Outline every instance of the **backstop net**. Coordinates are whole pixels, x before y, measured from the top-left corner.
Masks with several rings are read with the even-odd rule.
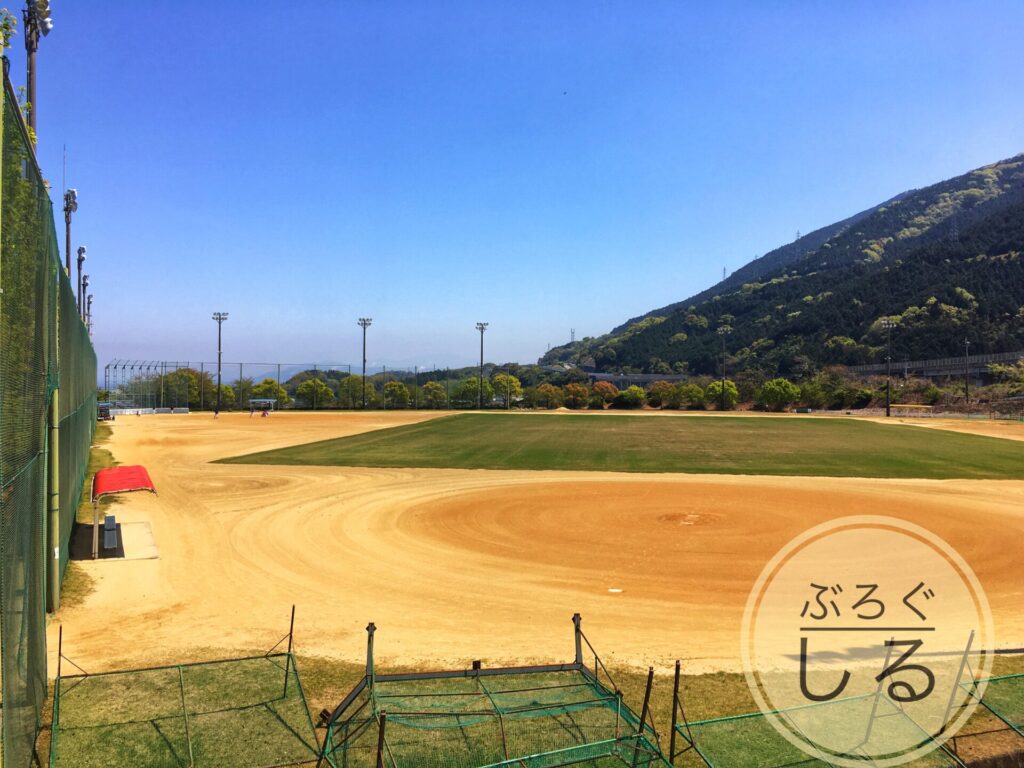
[[[602,768],[621,766],[668,766],[650,720],[648,707],[653,673],[649,675],[647,693],[640,716],[628,707],[595,652],[593,668],[583,664],[582,647],[593,650],[576,621],[577,653],[575,662],[561,665],[485,669],[476,663],[468,670],[406,674],[376,674],[372,660],[373,624],[370,628],[367,674],[334,711],[321,713],[321,723],[326,730],[319,763],[337,768],[413,768],[421,765],[448,768],[552,768],[569,765]]]
[[[38,167],[5,69],[4,75],[0,163],[0,441],[0,662],[2,763],[5,768],[30,766],[47,688],[45,624],[48,567],[55,548],[64,564],[71,525],[54,530],[48,525],[48,479],[51,468],[50,419],[59,422],[61,447],[57,472],[61,522],[74,519],[95,421],[95,358],[86,327],[80,319],[69,280],[61,265],[47,185]],[[51,414],[51,399],[58,390],[59,414]]]

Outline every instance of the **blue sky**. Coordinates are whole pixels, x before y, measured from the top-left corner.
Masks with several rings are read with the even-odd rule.
[[[72,238],[89,249],[98,358],[213,360],[217,341],[211,311],[226,310],[225,360],[355,362],[360,358],[358,316],[371,316],[370,365],[469,365],[479,352],[475,321],[488,321],[488,360],[533,362],[550,345],[605,332],[625,319],[698,292],[759,254],[909,188],[919,187],[1024,150],[1024,75],[1017,36],[1024,25],[1024,3],[1014,2],[711,3],[403,2],[77,2],[53,0],[55,28],[39,51],[39,156],[59,207],[63,144],[68,146],[68,184],[80,190]],[[19,34],[10,53],[15,85],[24,83],[24,42]]]

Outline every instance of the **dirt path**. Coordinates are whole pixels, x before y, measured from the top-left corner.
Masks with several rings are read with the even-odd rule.
[[[689,669],[736,668],[740,617],[748,589],[765,561],[793,535],[819,522],[846,514],[891,514],[925,525],[957,548],[975,568],[992,602],[1000,644],[1024,644],[1023,582],[1018,561],[1024,534],[1024,482],[776,478],[564,472],[283,467],[208,464],[213,459],[432,418],[431,414],[277,414],[265,420],[241,414],[119,418],[110,447],[120,462],[146,464],[160,495],[135,494],[115,509],[121,520],[150,519],[161,559],[84,564],[99,583],[85,604],[61,613],[66,653],[89,671],[270,646],[286,631],[290,605],[297,604],[297,646],[304,653],[356,660],[363,656],[365,623],[377,622],[379,658],[409,663],[567,659],[572,654],[570,614],[581,611],[590,638],[612,661],[667,665],[676,657],[691,659]],[[52,623],[49,648],[55,664],[56,622]]]

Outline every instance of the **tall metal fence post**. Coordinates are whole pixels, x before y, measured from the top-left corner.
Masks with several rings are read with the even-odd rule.
[[[572,620],[574,627],[575,651],[575,663],[579,665],[583,664],[582,647],[581,624],[581,616],[579,613],[575,613],[572,618]]]
[[[374,653],[373,649],[374,643],[375,624],[371,621],[366,628],[368,636],[367,643],[366,675],[368,679],[368,683],[371,687],[371,695],[372,689],[374,673]]]
[[[643,737],[646,720],[649,713],[650,696],[652,691],[654,672],[653,667],[649,667],[648,675],[643,706],[637,732],[632,763],[633,768],[636,767],[639,754],[640,744]]]
[[[190,728],[185,696],[183,673],[182,667],[179,664],[178,669],[179,674],[180,694],[182,710],[184,720],[185,734],[188,750],[188,768],[193,768],[194,764],[194,758],[190,734]]]
[[[679,691],[681,663],[678,659],[675,664],[671,723],[669,757],[669,762],[674,765],[674,761],[676,753],[676,735],[677,719],[679,699]]]
[[[295,612],[295,605],[293,604],[291,612],[290,627],[288,637],[288,642],[286,663],[284,685],[284,698],[287,698],[290,667],[292,660],[293,639]]]
[[[379,718],[379,726],[377,750],[376,764],[377,768],[384,768],[383,756],[385,743],[385,733],[387,716],[386,712],[382,711]]]
[[[49,579],[50,585],[48,607],[51,613],[56,613],[60,606],[61,569],[60,564],[60,465],[59,442],[59,388],[55,388],[51,395],[48,417],[49,425],[49,460],[48,465],[49,515],[49,541],[48,554],[50,558]]]

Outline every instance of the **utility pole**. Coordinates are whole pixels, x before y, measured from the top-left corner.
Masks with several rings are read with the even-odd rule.
[[[77,190],[72,188],[66,190],[64,194],[64,209],[66,227],[65,262],[66,273],[70,278],[71,262],[71,230],[72,214],[77,211],[78,207],[77,198]]]
[[[727,325],[723,325],[716,330],[722,341],[722,350],[721,373],[720,408],[723,412],[726,408],[725,376],[726,360],[726,342],[725,337],[732,331],[731,327]]]
[[[217,344],[217,390],[216,413],[219,414],[222,404],[222,323],[228,319],[228,312],[213,312],[212,319],[217,322],[218,329]]]
[[[490,323],[484,322],[476,322],[476,328],[480,333],[480,356],[479,379],[479,408],[483,409],[483,375],[484,353],[484,333]]]
[[[969,351],[970,343],[969,339],[965,338],[964,382],[965,400],[968,405],[970,402],[970,388],[969,371],[970,367],[969,358]]]
[[[366,410],[366,364],[367,360],[366,353],[366,333],[367,329],[372,323],[372,318],[358,318],[358,324],[362,329],[363,342],[362,345],[362,409]]]
[[[892,329],[895,325],[895,321],[890,318],[883,318],[881,322],[882,326],[887,332],[887,344],[886,367],[887,372],[886,391],[886,404],[885,413],[886,417],[891,417],[891,378],[892,374],[891,367],[892,360],[891,345],[891,333]]]
[[[29,103],[28,118],[28,124],[34,135],[37,129],[36,72],[36,57],[40,36],[47,36],[52,29],[53,25],[50,15],[49,0],[27,0],[26,7],[23,12],[25,42],[27,57],[27,99]]]

